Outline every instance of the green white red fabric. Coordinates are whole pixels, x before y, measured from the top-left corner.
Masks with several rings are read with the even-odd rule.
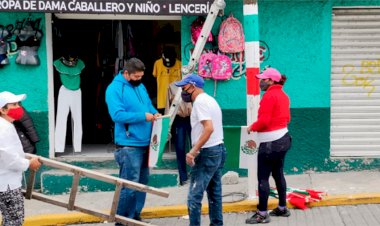
[[[153,123],[152,131],[149,148],[149,167],[156,167],[160,164],[162,160],[162,156],[165,148],[166,143],[168,138],[169,130],[170,117],[163,117],[159,118],[155,121]]]
[[[300,189],[288,187],[287,189],[287,193],[286,198],[287,196],[287,201],[294,206],[300,209],[306,209],[308,208],[307,204],[313,202],[317,202],[323,199],[323,198],[326,194],[325,192],[309,189]],[[277,190],[275,188],[271,188],[270,191],[270,196],[277,198],[278,198]]]
[[[248,169],[249,166],[253,164],[256,165],[257,159],[257,154],[259,143],[258,145],[257,138],[257,133],[252,133],[248,134],[247,131],[247,126],[242,126],[240,132],[239,161],[239,168],[246,169]]]

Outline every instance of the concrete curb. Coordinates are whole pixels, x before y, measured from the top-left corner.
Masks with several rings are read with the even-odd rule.
[[[82,213],[72,212],[74,213],[50,214],[39,215],[28,217],[26,217],[24,226],[37,226],[60,225],[83,223],[105,222],[101,218]],[[380,203],[380,193],[364,193],[360,194],[332,195],[324,196],[323,200],[310,203],[306,206],[311,207],[331,206],[348,205],[371,204],[375,204]],[[177,217],[187,215],[187,205],[174,205],[170,206],[147,207],[143,209],[142,218],[146,218]],[[253,200],[246,200],[234,203],[223,203],[223,212],[243,212],[254,211],[257,209],[258,199]],[[278,202],[277,200],[272,198],[268,203],[268,209],[272,209],[276,207]],[[208,206],[206,203],[202,208],[202,214],[208,214]],[[295,208],[295,207],[288,203],[288,208]]]

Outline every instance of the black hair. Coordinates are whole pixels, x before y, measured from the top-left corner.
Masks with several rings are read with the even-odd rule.
[[[276,82],[275,80],[274,83],[275,84],[277,84],[284,85],[287,79],[286,75],[282,74],[281,77],[280,81]]]
[[[145,71],[145,68],[146,69],[144,64],[140,59],[136,58],[131,58],[126,61],[123,71],[127,71],[130,75],[131,74],[136,72]]]

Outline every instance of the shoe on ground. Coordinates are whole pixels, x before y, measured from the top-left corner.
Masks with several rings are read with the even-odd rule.
[[[260,215],[259,212],[257,212],[250,218],[246,219],[246,224],[253,224],[268,223],[270,222],[270,218],[269,214],[267,214],[264,216]]]
[[[150,223],[150,221],[145,219],[143,219],[140,217],[134,217],[134,221],[135,220],[146,223]]]
[[[189,180],[184,180],[186,181],[180,181],[180,186],[183,186],[189,183]]]
[[[276,216],[289,217],[291,214],[288,208],[284,208],[284,210],[280,210],[278,207],[274,209],[268,214],[271,216]]]

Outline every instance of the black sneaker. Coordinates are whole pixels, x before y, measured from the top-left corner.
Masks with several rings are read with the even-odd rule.
[[[260,215],[259,212],[256,212],[251,218],[247,219],[246,220],[246,224],[254,224],[265,223],[269,223],[270,221],[270,217],[267,213],[265,216]]]
[[[180,186],[183,186],[189,183],[189,180],[184,180],[186,181],[180,181]]]
[[[268,214],[271,216],[276,216],[289,217],[291,214],[289,210],[287,209],[289,208],[284,208],[284,210],[280,210],[278,207],[274,209]]]

